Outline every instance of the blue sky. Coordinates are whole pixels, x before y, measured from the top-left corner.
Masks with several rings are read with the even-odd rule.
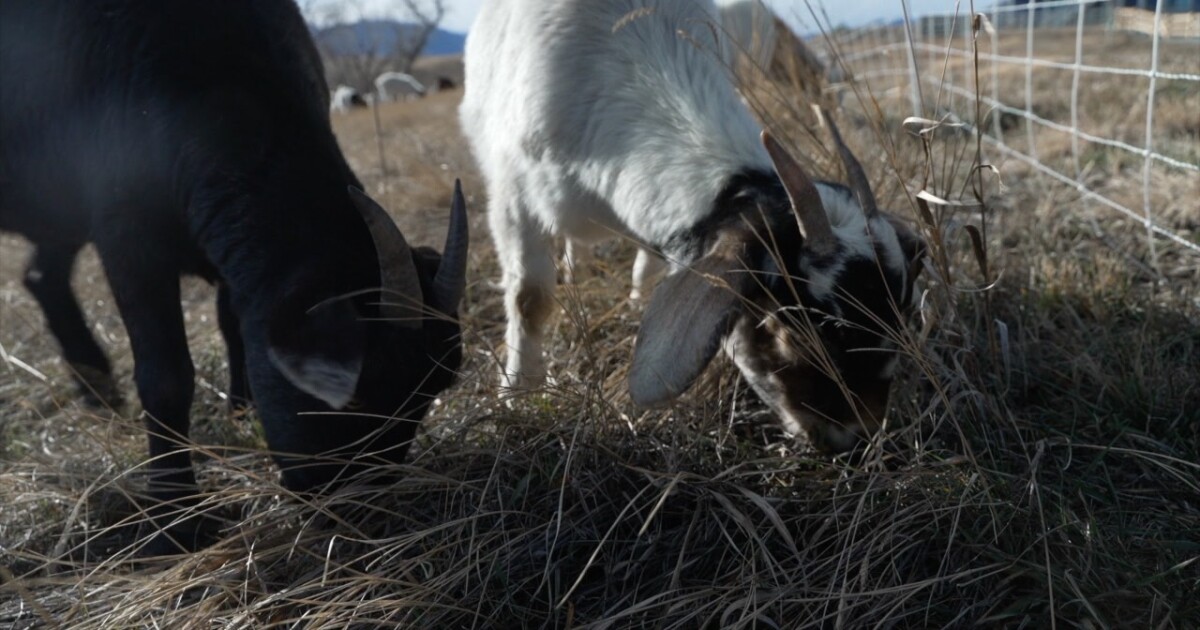
[[[833,0],[821,3],[833,23],[857,26],[880,20],[893,20],[902,16],[901,0]],[[447,31],[466,32],[479,8],[485,0],[445,0],[447,11],[443,26]],[[309,0],[312,4],[330,6],[352,5],[360,8],[367,17],[376,17],[389,14],[388,8],[401,4],[393,0]],[[812,23],[804,0],[765,0],[778,14],[793,25]],[[953,12],[957,3],[953,0],[909,0],[910,11],[915,15],[934,13]],[[990,6],[993,2],[981,1],[976,3],[979,7]],[[964,0],[962,6],[964,12],[970,3]],[[797,30],[808,31],[812,29],[803,27]]]

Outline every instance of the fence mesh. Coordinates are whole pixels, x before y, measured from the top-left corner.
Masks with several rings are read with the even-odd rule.
[[[1077,191],[1086,210],[1101,208],[1138,222],[1146,231],[1151,265],[1157,268],[1159,251],[1165,244],[1191,255],[1200,255],[1200,67],[1200,12],[1166,13],[1162,1],[1151,10],[1121,7],[1111,0],[1058,0],[1023,4],[1003,4],[973,9],[965,2],[959,12],[911,17],[899,24],[833,32],[831,38],[842,61],[836,62],[875,98],[891,96],[917,116],[951,122],[970,132],[980,131],[988,153],[1020,161],[1039,174]]]

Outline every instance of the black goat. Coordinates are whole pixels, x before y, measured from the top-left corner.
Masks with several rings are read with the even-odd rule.
[[[197,490],[186,439],[194,376],[180,305],[179,276],[194,273],[220,284],[221,327],[229,342],[234,375],[243,367],[286,486],[299,491],[317,490],[379,463],[400,461],[432,399],[451,384],[462,357],[456,313],[465,285],[467,226],[461,191],[456,186],[444,257],[429,249],[412,250],[384,210],[362,193],[331,132],[322,63],[292,0],[7,0],[0,4],[0,228],[29,236],[38,249],[29,279],[67,358],[93,387],[107,384],[108,363],[88,333],[67,282],[74,253],[87,240],[95,243],[131,341],[137,389],[146,415],[151,463],[150,491],[158,533],[145,550],[151,554],[196,546],[204,536],[202,519],[188,516],[166,527],[168,510],[193,506]]]

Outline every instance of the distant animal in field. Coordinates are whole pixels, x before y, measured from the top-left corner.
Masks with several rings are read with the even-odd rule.
[[[555,304],[554,236],[582,242],[621,234],[669,261],[672,267],[645,307],[628,383],[634,403],[657,406],[675,400],[694,383],[719,348],[732,358],[754,390],[778,413],[789,432],[806,431],[816,445],[834,451],[850,449],[879,428],[899,359],[893,338],[911,302],[923,242],[900,221],[879,210],[863,169],[829,120],[832,139],[849,175],[850,187],[813,180],[778,142],[762,131],[735,91],[711,27],[717,11],[711,3],[688,0],[539,1],[493,0],[481,9],[466,42],[466,89],[460,112],[461,123],[488,184],[488,217],[502,270],[507,322],[504,388],[538,387],[544,380],[543,330]]]
[[[349,112],[352,108],[359,107],[365,107],[369,104],[360,93],[352,87],[344,85],[339,85],[333,92],[331,98],[330,111],[342,114]]]
[[[439,92],[447,90],[452,90],[458,87],[454,80],[445,76],[437,76],[436,89]]]
[[[419,98],[425,95],[427,91],[426,87],[419,81],[408,74],[397,72],[385,72],[377,77],[375,81],[376,92],[380,101],[387,102]]]
[[[84,340],[84,354],[71,356],[85,329],[66,281],[74,248],[87,239],[95,243],[132,346],[136,386],[149,432],[151,517],[157,529],[144,550],[147,555],[192,548],[205,541],[209,522],[190,511],[199,504],[188,439],[194,373],[180,302],[180,274],[195,274],[219,283],[223,302],[221,327],[230,341],[244,347],[244,357],[231,356],[232,370],[243,369],[285,486],[298,491],[319,491],[382,464],[400,462],[432,400],[452,383],[462,356],[456,314],[466,283],[467,227],[462,191],[455,189],[444,255],[427,248],[412,248],[384,210],[367,196],[344,158],[330,126],[323,65],[295,3],[290,0],[180,2],[7,0],[0,8],[0,227],[26,235],[39,249],[33,268],[54,286],[38,297],[70,361],[105,369]]]

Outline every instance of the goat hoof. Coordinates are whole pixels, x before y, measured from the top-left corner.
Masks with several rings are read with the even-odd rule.
[[[124,406],[124,399],[112,376],[109,372],[92,366],[77,364],[72,364],[76,383],[85,403],[92,408],[118,410]]]
[[[158,528],[151,519],[145,523],[143,532],[139,532],[138,539],[146,541],[139,549],[137,555],[142,558],[153,558],[190,553],[207,547],[217,540],[220,524],[217,519],[204,515],[193,515],[164,528]]]

